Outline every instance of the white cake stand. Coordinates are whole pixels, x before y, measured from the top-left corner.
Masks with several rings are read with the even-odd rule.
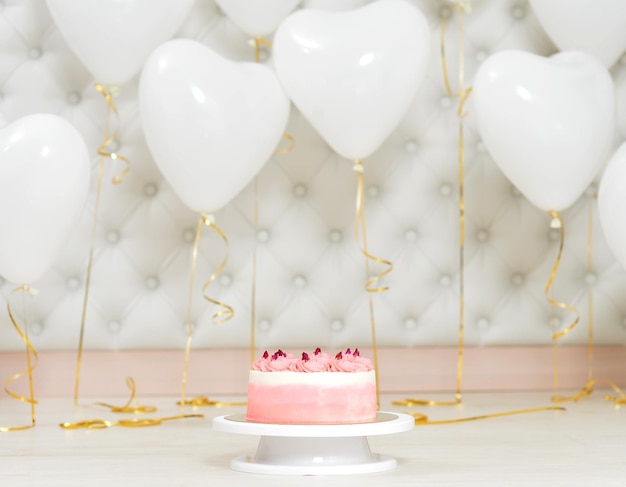
[[[395,468],[397,463],[395,458],[372,454],[366,436],[392,434],[411,430],[414,426],[414,418],[407,414],[383,412],[378,412],[375,421],[364,423],[316,425],[288,424],[272,424],[248,422],[243,415],[220,416],[213,419],[214,430],[237,434],[256,435],[261,436],[255,455],[238,457],[232,460],[230,465],[233,470],[250,473],[289,475],[333,475],[381,472]]]

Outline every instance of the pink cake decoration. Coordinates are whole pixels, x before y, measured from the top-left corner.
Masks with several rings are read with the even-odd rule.
[[[357,347],[353,352],[349,347],[345,352],[338,352],[333,358],[330,354],[323,352],[319,347],[311,354],[305,352],[299,357],[284,352],[280,349],[271,355],[266,350],[262,356],[253,362],[252,366],[252,370],[264,372],[281,371],[306,372],[361,372],[373,370],[373,366],[371,360],[361,356]]]

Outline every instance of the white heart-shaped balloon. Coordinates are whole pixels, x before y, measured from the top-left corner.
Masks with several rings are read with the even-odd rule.
[[[486,148],[505,175],[535,206],[547,211],[559,211],[568,207],[582,194],[598,173],[610,152],[615,130],[615,99],[613,82],[606,68],[591,55],[580,52],[563,52],[548,58],[522,51],[509,50],[497,53],[487,59],[480,67],[474,79],[472,98],[478,129]]]
[[[600,186],[598,190],[598,213],[603,234],[607,244],[612,253],[625,270],[626,268],[626,213],[624,209],[626,205],[626,168],[626,143],[623,143],[611,158],[600,180]]]
[[[18,119],[0,131],[0,226],[2,233],[0,240],[0,274],[10,281],[19,284],[31,284],[40,278],[50,267],[82,214],[89,188],[90,168],[89,154],[84,141],[73,125],[60,117],[49,114],[35,114]]]
[[[362,159],[374,152],[396,127],[406,112],[425,73],[430,49],[430,31],[426,19],[417,8],[403,0],[381,0],[351,11],[300,10],[290,15],[281,23],[274,37],[273,57],[278,76],[292,101],[326,141],[339,154],[350,159]]]
[[[623,143],[611,158],[601,178],[598,194],[598,204],[599,218],[603,234],[610,249],[622,266],[626,269],[626,212],[624,212],[626,205],[626,143]]]
[[[184,21],[193,5],[193,0],[45,0],[55,24],[70,47],[93,76],[97,82],[107,85],[120,85],[128,81],[138,73],[147,57],[158,45],[172,37]]]
[[[268,36],[274,32],[282,20],[295,9],[302,0],[216,0],[216,2],[228,18],[241,30],[245,33],[253,37],[261,37]]]
[[[530,0],[531,7],[539,22],[553,42],[561,51],[572,50],[583,51],[595,56],[607,67],[611,67],[626,49],[626,1],[620,0]]]
[[[142,123],[148,145],[156,163],[165,178],[180,198],[188,207],[201,212],[213,212],[228,204],[258,172],[271,156],[282,136],[289,116],[289,101],[273,71],[266,66],[255,63],[235,63],[223,58],[201,43],[184,38],[165,42],[147,60],[140,77],[139,96]]]

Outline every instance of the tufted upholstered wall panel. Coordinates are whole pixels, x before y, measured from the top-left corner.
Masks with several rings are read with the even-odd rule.
[[[253,228],[253,189],[249,187],[215,217],[230,240],[230,260],[223,274],[210,286],[210,295],[235,307],[235,319],[218,327],[210,323],[215,308],[200,298],[200,284],[215,270],[223,255],[222,243],[207,232],[201,243],[193,308],[194,348],[248,348],[250,325],[251,258],[255,243],[258,248],[258,272],[256,338],[258,347],[323,345],[335,347],[371,344],[367,298],[363,288],[364,265],[353,232],[356,180],[349,161],[336,156],[294,108],[287,129],[297,140],[294,151],[271,159],[258,176],[259,227]],[[438,54],[440,17],[450,15],[449,3],[439,0],[412,0],[428,16],[434,41],[430,70],[401,125],[365,164],[369,250],[394,262],[395,270],[386,280],[391,290],[374,296],[379,345],[417,347],[455,345],[458,339],[459,263],[456,102],[445,94]],[[179,201],[154,165],[142,134],[137,101],[136,80],[120,87],[116,102],[121,114],[119,143],[113,149],[131,159],[132,171],[121,186],[107,184],[119,168],[108,163],[99,217],[84,346],[91,349],[178,349],[184,347],[187,292],[196,215]],[[558,233],[550,229],[548,216],[528,203],[503,176],[483,148],[470,113],[466,126],[466,266],[465,270],[466,344],[480,346],[549,344],[553,326],[565,326],[572,317],[553,311],[542,294],[558,249]],[[24,115],[40,112],[57,113],[76,125],[93,151],[93,168],[97,165],[96,149],[102,138],[106,106],[87,71],[70,51],[53,24],[43,0],[1,0],[0,5],[0,114],[9,123]],[[580,308],[581,324],[563,339],[564,344],[587,343],[588,295],[593,292],[595,343],[626,344],[626,274],[610,254],[602,238],[595,209],[595,185],[564,214],[566,239],[562,264],[553,288],[555,297]],[[74,350],[77,345],[94,207],[96,177],[82,220],[51,270],[36,285],[40,295],[26,303],[30,337],[38,350]],[[524,0],[479,0],[466,19],[466,79],[470,80],[479,65],[492,53],[511,47],[546,55],[556,52]],[[212,0],[199,0],[177,36],[198,39],[230,59],[254,61],[249,39],[222,14]],[[0,314],[0,351],[20,350],[24,347],[5,314]],[[626,57],[611,68],[622,106],[626,89]],[[457,30],[452,22],[448,31],[451,76],[454,80]],[[587,241],[590,204],[593,212],[593,269],[587,269]],[[332,6],[354,7],[365,1],[333,0]],[[1,282],[2,301],[7,299],[15,283]],[[330,6],[331,2],[308,0],[301,7]],[[626,135],[622,113],[619,139]]]

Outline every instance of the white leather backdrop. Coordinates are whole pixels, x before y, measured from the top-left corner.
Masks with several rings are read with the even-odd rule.
[[[230,261],[222,274],[208,289],[208,294],[234,307],[235,319],[218,327],[210,323],[215,307],[200,298],[200,286],[220,262],[225,248],[217,236],[206,230],[200,245],[193,310],[194,347],[241,348],[249,347],[252,250],[258,244],[258,269],[256,339],[259,348],[368,346],[371,342],[367,296],[363,289],[365,266],[354,237],[356,177],[350,162],[334,154],[294,108],[287,131],[297,140],[292,152],[271,158],[258,177],[259,228],[255,231],[253,220],[254,199],[251,185],[215,217],[230,241]],[[459,250],[456,101],[446,95],[439,58],[439,28],[442,15],[450,15],[449,3],[438,0],[413,0],[429,19],[433,41],[431,67],[405,119],[376,154],[365,161],[368,241],[372,254],[391,260],[396,268],[386,280],[390,291],[373,295],[379,345],[407,347],[457,345],[459,322]],[[120,167],[108,161],[98,223],[84,346],[95,350],[184,348],[186,336],[185,320],[192,247],[197,216],[177,199],[154,165],[143,137],[137,105],[137,79],[120,87],[116,102],[121,114],[119,144],[113,149],[131,159],[131,172],[119,187],[109,183]],[[40,112],[59,114],[77,126],[93,153],[92,191],[81,222],[52,269],[36,284],[40,295],[26,301],[30,337],[37,350],[71,350],[77,348],[94,208],[97,158],[105,121],[106,105],[85,68],[72,53],[53,24],[43,0],[1,0],[0,5],[0,113],[9,123],[24,115]],[[572,315],[555,312],[542,294],[558,249],[558,231],[549,229],[549,216],[528,203],[503,176],[483,148],[470,113],[466,126],[465,190],[466,194],[465,341],[469,346],[550,344],[553,326],[566,327]],[[588,294],[593,294],[594,341],[603,344],[626,344],[626,274],[610,254],[602,238],[595,208],[596,185],[564,214],[566,238],[562,263],[553,287],[553,297],[578,307],[582,322],[560,342],[566,344],[587,344]],[[511,47],[546,55],[556,51],[524,0],[484,0],[475,2],[466,19],[466,77],[469,85],[478,66],[492,53]],[[254,61],[254,51],[248,40],[210,0],[199,0],[177,36],[199,40],[230,59]],[[0,315],[0,350],[23,350],[23,345],[4,311]],[[449,21],[447,47],[452,82],[456,82],[457,23]],[[611,69],[619,95],[626,90],[626,56]],[[593,206],[593,270],[587,268],[589,205]],[[5,302],[16,283],[2,281],[2,298]],[[14,294],[11,302],[21,318],[22,299]],[[331,2],[310,0],[301,7],[322,6]],[[359,1],[334,0],[334,4],[359,5]]]

